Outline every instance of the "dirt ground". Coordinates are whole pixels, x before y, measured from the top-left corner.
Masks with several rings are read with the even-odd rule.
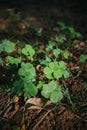
[[[70,81],[66,81],[68,85],[70,90],[73,94],[75,98],[75,99],[72,100],[75,101],[75,107],[72,109],[70,109],[70,104],[66,106],[62,105],[61,103],[56,105],[57,106],[50,105],[46,108],[41,107],[37,107],[31,104],[30,104],[26,108],[24,100],[21,96],[18,102],[12,102],[11,97],[13,95],[7,93],[3,91],[4,92],[0,94],[0,130],[86,130],[87,128],[87,92],[83,92],[79,90],[83,87],[83,83],[87,81],[87,65],[86,68],[85,72],[81,72],[77,78],[70,79]],[[87,11],[80,8],[73,7],[69,6],[67,7],[55,5],[30,5],[32,4],[24,5],[14,5],[0,4],[0,40],[5,39],[3,38],[8,38],[15,41],[35,41],[37,37],[33,37],[33,32],[32,28],[40,27],[44,26],[45,37],[42,39],[44,43],[44,41],[48,40],[49,37],[51,37],[53,29],[55,29],[54,23],[55,24],[57,20],[65,22],[74,26],[75,29],[83,34],[82,41],[84,41],[87,37]],[[0,79],[0,85],[4,81],[5,84],[6,80],[1,73],[0,75],[2,79]],[[79,51],[78,53],[77,49],[75,55],[78,55]],[[3,72],[2,68],[1,67],[0,70],[2,74]],[[2,114],[2,109],[4,109],[4,111]]]

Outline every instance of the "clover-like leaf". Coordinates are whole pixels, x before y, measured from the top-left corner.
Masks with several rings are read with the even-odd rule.
[[[86,62],[87,60],[87,55],[83,54],[80,56],[80,61],[82,62]]]
[[[44,72],[44,73],[48,79],[52,79],[53,78],[52,73],[52,72],[51,68],[47,67],[45,67]]]
[[[47,56],[46,55],[45,59],[39,60],[40,64],[45,65],[47,66],[51,61],[51,59]]]
[[[15,45],[14,43],[6,39],[2,41],[2,50],[7,52],[10,53],[14,51]]]
[[[68,51],[65,51],[63,54],[65,59],[68,59],[70,54]]]
[[[61,100],[63,96],[62,89],[61,91],[61,86],[57,84],[57,82],[53,80],[48,84],[44,84],[41,92],[42,96],[44,96],[46,98],[50,98],[50,99],[53,103],[57,103],[56,102]]]
[[[61,101],[63,97],[63,92],[62,94],[61,90],[57,91],[55,91],[51,93],[50,98],[50,100],[53,102],[51,103],[56,103]]]
[[[12,64],[19,65],[17,64],[21,63],[21,59],[19,58],[15,58],[11,56],[7,56],[6,59],[10,64]]]
[[[66,69],[66,66],[64,61],[59,61],[59,68]]]
[[[53,50],[53,47],[57,45],[56,44],[54,41],[48,41],[48,46],[47,44],[46,50],[49,50],[47,51],[52,50]]]
[[[18,95],[23,91],[24,85],[23,81],[22,80],[18,80],[14,82],[13,85],[12,91]]]
[[[64,72],[64,78],[69,78],[70,75],[68,71],[66,69]]]
[[[57,61],[54,62],[50,62],[47,68],[46,66],[44,69],[44,72],[45,76],[49,79],[54,79],[52,78],[58,79],[62,78],[63,75],[65,78],[69,77],[69,74],[66,67],[65,62],[61,61],[57,62]]]
[[[33,83],[29,80],[25,80],[24,83],[24,93],[25,97],[30,98],[32,96],[36,96],[37,92],[38,94],[38,90],[37,87],[33,84],[35,83]]]
[[[53,49],[53,53],[55,57],[56,55],[56,57],[60,55],[62,52],[62,50],[58,48],[57,49]]]
[[[58,62],[56,60],[55,62],[51,62],[50,61],[49,66],[53,72],[58,70]]]
[[[41,94],[46,98],[49,98],[51,93],[56,90],[61,88],[59,87],[60,88],[56,88],[58,87],[57,83],[53,80],[48,84],[44,84],[43,87]]]
[[[44,98],[49,98],[50,96],[51,91],[49,85],[50,84],[45,84],[44,83],[43,88],[41,92],[42,96],[46,97]]]
[[[56,72],[55,70],[53,74],[56,79],[57,79],[61,78],[63,74],[61,69],[58,69]]]
[[[23,54],[28,58],[32,58],[34,56],[35,52],[35,50],[31,47],[33,46],[27,44],[26,43],[25,48],[22,49],[22,54]]]
[[[36,78],[34,78],[36,74],[36,73],[35,69],[31,63],[23,63],[22,62],[21,67],[18,71],[18,73],[21,77],[21,78],[25,79],[25,78],[29,80],[34,80]]]

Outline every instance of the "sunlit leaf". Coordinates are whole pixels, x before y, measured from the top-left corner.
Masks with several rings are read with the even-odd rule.
[[[31,47],[33,46],[27,44],[26,43],[25,48],[22,49],[22,54],[23,54],[28,58],[32,58],[34,56],[35,52],[35,50]]]
[[[10,64],[14,64],[19,65],[17,64],[21,63],[21,59],[19,58],[15,58],[11,56],[7,56],[6,59]]]
[[[52,71],[49,67],[45,67],[44,72],[44,73],[48,79],[52,79],[53,78],[52,75]]]
[[[57,91],[55,91],[51,93],[50,98],[50,100],[53,102],[51,103],[56,103],[61,101],[63,97],[63,92],[62,94],[61,90]]]
[[[41,92],[42,96],[44,96],[46,98],[50,98],[50,99],[53,103],[57,103],[56,102],[61,100],[63,96],[60,85],[57,84],[56,81],[52,80],[52,81],[48,83],[50,84],[44,84]]]

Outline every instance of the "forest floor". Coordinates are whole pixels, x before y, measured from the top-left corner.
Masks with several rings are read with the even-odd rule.
[[[87,12],[85,9],[84,11],[75,7],[75,8],[70,6],[68,7],[61,6],[55,5],[33,5],[29,4],[25,6],[22,5],[18,6],[2,5],[4,4],[0,5],[0,41],[7,38],[8,39],[15,41],[26,42],[31,41],[29,42],[34,43],[36,40],[36,36],[34,36],[34,31],[31,29],[40,28],[40,29],[44,28],[44,35],[45,35],[41,40],[41,45],[46,44],[44,43],[48,41],[48,39],[53,39],[53,33],[57,33],[60,31],[59,30],[56,24],[57,21],[61,21],[73,26],[74,27],[76,31],[80,32],[82,34],[82,38],[78,39],[74,39],[72,40],[73,46],[71,49],[71,51],[75,60],[76,60],[75,65],[73,62],[70,68],[73,74],[73,77],[66,79],[66,83],[69,88],[70,93],[74,96],[73,101],[75,103],[75,107],[74,108],[70,108],[70,104],[66,103],[68,105],[62,105],[61,103],[54,105],[49,105],[50,101],[46,102],[48,104],[47,108],[41,107],[37,105],[37,104],[42,102],[42,98],[33,98],[36,100],[32,102],[36,102],[38,103],[34,105],[30,103],[27,107],[25,102],[24,97],[20,96],[21,97],[16,97],[13,101],[12,94],[4,90],[0,92],[0,130],[86,130],[87,128],[87,87],[86,87],[86,91],[83,91],[83,87],[86,82],[86,86],[87,86],[87,62],[85,62],[83,66],[79,60],[79,56],[84,53],[87,54],[87,38]],[[9,74],[5,72],[4,68],[0,67],[0,83],[1,89],[8,80]],[[70,67],[70,64],[67,66]],[[7,77],[5,75],[6,73]],[[18,98],[20,99],[15,99]]]

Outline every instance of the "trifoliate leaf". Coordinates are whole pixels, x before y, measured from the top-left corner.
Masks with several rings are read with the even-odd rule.
[[[18,73],[24,80],[25,78],[29,80],[33,80],[36,74],[35,69],[31,63],[23,63],[22,62],[21,67],[18,71]]]
[[[37,87],[30,81],[28,80],[27,82],[25,79],[24,84],[24,91],[25,97],[30,98],[32,96],[36,96],[36,95],[38,91]]]
[[[52,50],[53,50],[53,47],[57,45],[56,44],[54,41],[48,41],[48,46],[47,44],[46,50],[49,50],[47,51]]]
[[[61,89],[61,86],[57,84],[57,82],[53,80],[49,83],[48,84],[44,84],[41,92],[42,96],[44,96],[46,98],[50,98],[50,99],[53,103],[57,103],[56,102],[61,100],[63,96]]]
[[[55,91],[53,92],[52,92],[50,96],[50,101],[51,99],[52,103],[55,103],[60,102],[63,97],[63,93],[60,91]]]
[[[53,49],[53,53],[55,57],[56,55],[56,57],[60,55],[62,52],[62,50],[57,48],[58,49]]]
[[[12,91],[16,93],[18,96],[23,90],[24,85],[22,80],[18,80],[14,82],[13,85]]]
[[[25,48],[22,49],[22,54],[23,54],[28,58],[32,58],[34,56],[35,52],[35,50],[31,47],[33,46],[27,44],[26,43]]]
[[[10,64],[14,64],[19,65],[17,64],[21,63],[21,59],[19,58],[15,58],[11,56],[7,56],[6,59]]]

